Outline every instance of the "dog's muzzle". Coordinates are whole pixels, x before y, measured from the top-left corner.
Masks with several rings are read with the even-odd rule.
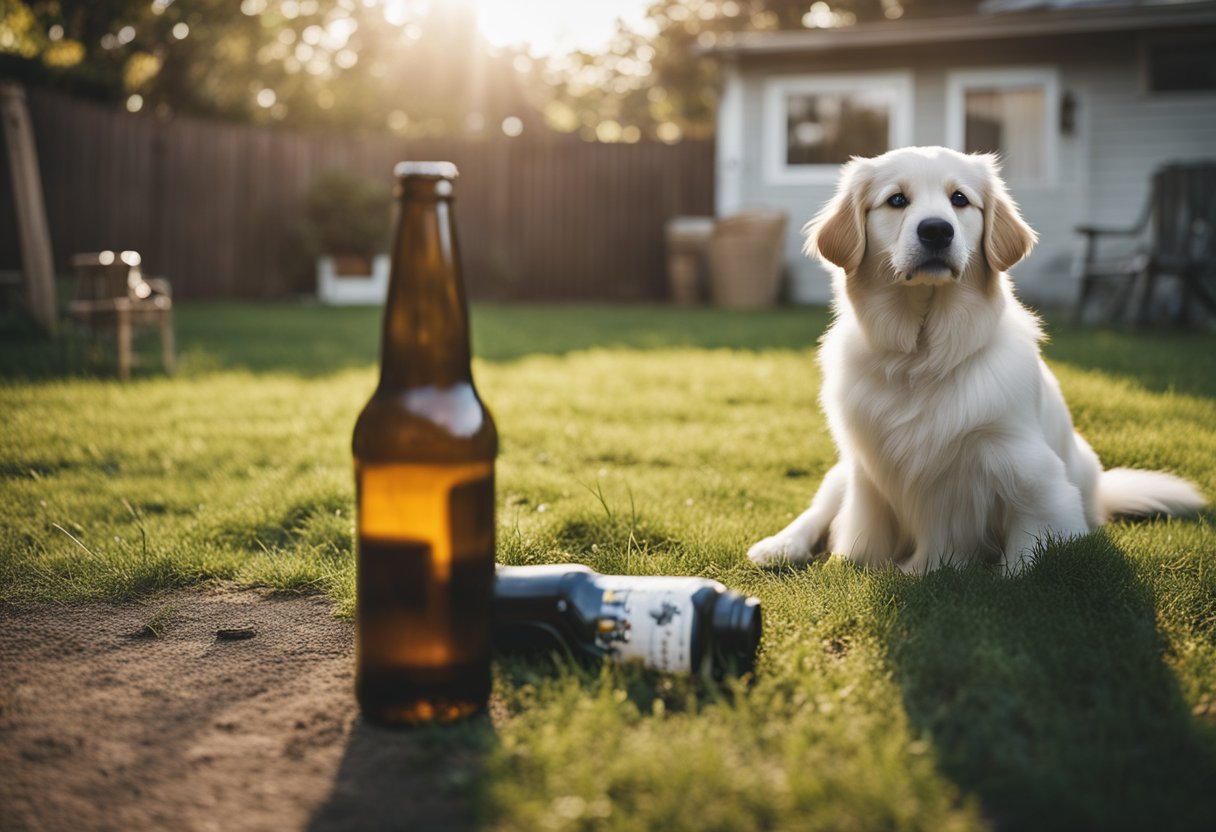
[[[939,218],[929,218],[921,221],[917,227],[917,236],[922,249],[926,256],[904,275],[904,281],[914,284],[931,284],[944,282],[958,278],[959,272],[949,255],[955,232],[954,225],[947,220]]]

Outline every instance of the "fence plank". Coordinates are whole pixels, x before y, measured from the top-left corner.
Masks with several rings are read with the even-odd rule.
[[[282,298],[313,291],[311,265],[301,256],[298,232],[304,195],[310,183],[327,168],[340,167],[365,176],[390,179],[393,163],[404,158],[451,158],[460,168],[457,213],[470,295],[477,298],[551,300],[651,300],[666,297],[663,225],[673,214],[712,214],[713,145],[709,143],[607,145],[538,134],[509,138],[404,140],[388,136],[344,134],[237,125],[187,118],[166,121],[34,89],[29,98],[56,263],[62,270],[72,254],[83,250],[137,248],[144,254],[146,271],[171,278],[177,295],[186,298]],[[0,269],[18,266],[18,254],[0,248]],[[12,216],[8,188],[0,192],[0,218]]]

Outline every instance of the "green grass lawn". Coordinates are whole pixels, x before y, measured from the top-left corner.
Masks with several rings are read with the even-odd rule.
[[[435,753],[472,761],[453,787],[475,798],[486,825],[503,829],[1211,828],[1216,815],[1216,537],[1210,513],[1194,520],[1123,524],[1047,553],[1026,576],[1010,580],[980,569],[944,570],[924,578],[862,572],[841,561],[774,573],[756,569],[743,557],[749,543],[779,528],[805,506],[834,455],[818,406],[814,345],[828,318],[822,309],[751,314],[642,308],[480,307],[473,310],[477,381],[503,435],[498,468],[500,560],[510,563],[581,562],[608,573],[705,575],[761,597],[766,620],[762,656],[753,686],[716,692],[632,670],[547,673],[525,665],[499,668],[495,725],[434,736]],[[7,601],[114,599],[212,580],[330,593],[345,616],[353,605],[351,428],[376,379],[377,311],[238,305],[183,305],[178,316],[181,372],[170,379],[145,370],[130,384],[63,372],[91,355],[72,338],[52,346],[10,331],[0,342],[0,599]],[[1046,349],[1079,426],[1106,463],[1169,469],[1216,496],[1216,336],[1146,335],[1064,329]]]

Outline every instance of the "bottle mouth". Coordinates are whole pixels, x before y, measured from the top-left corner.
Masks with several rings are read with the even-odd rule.
[[[394,175],[399,179],[409,178],[448,179],[455,179],[459,175],[456,165],[449,161],[401,161],[394,167]]]
[[[754,669],[756,657],[762,633],[762,619],[759,599],[727,590],[718,599],[713,609],[712,623],[714,647],[717,654],[715,664],[728,670],[732,668],[739,674],[750,672]]]

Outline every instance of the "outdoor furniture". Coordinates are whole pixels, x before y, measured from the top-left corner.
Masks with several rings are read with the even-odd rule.
[[[171,316],[172,303],[169,284],[165,280],[154,278],[144,279],[140,268],[141,256],[135,251],[103,252],[75,255],[71,262],[77,278],[75,297],[69,304],[69,314],[86,326],[96,335],[113,333],[115,339],[119,378],[128,380],[133,361],[132,344],[135,331],[141,327],[156,327],[160,329],[163,363],[166,371],[172,371],[174,363],[174,339]]]
[[[692,216],[676,216],[667,223],[666,230],[669,287],[671,298],[675,303],[682,305],[693,305],[701,302],[704,296],[703,275],[708,244],[716,224],[712,217]]]
[[[1183,299],[1178,312],[1179,322],[1185,320],[1193,301],[1199,301],[1211,314],[1216,315],[1216,162],[1171,163],[1153,174],[1150,198],[1139,221],[1129,228],[1120,229],[1080,226],[1075,230],[1086,237],[1079,298],[1074,313],[1074,321],[1080,322],[1098,284],[1108,284],[1112,288],[1105,312],[1106,319],[1117,320],[1125,317],[1128,303],[1137,285],[1141,290],[1140,304],[1135,313],[1138,324],[1148,323],[1152,312],[1153,293],[1160,277],[1176,278],[1182,282]],[[1147,229],[1148,238],[1145,243],[1120,256],[1103,259],[1098,257],[1098,241],[1103,237],[1140,238]]]
[[[764,308],[776,305],[784,268],[784,240],[787,218],[783,212],[752,210],[726,217],[716,223],[709,244],[710,285],[712,301],[717,305],[728,308]]]

